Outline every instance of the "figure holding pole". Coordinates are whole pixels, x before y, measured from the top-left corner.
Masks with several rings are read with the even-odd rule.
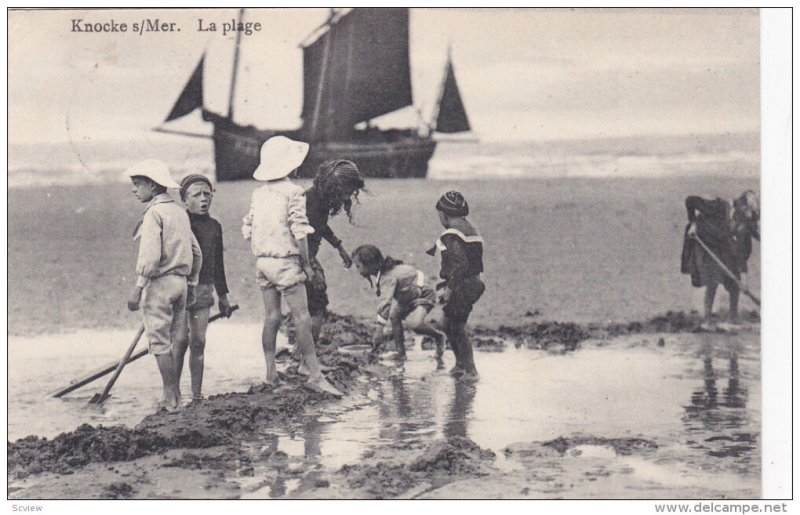
[[[685,232],[681,266],[682,273],[690,274],[695,287],[705,286],[704,305],[704,328],[713,328],[713,305],[718,284],[723,284],[729,295],[729,315],[731,323],[738,323],[738,309],[739,291],[743,292],[760,305],[760,300],[747,289],[747,262],[752,252],[752,238],[760,242],[759,223],[760,212],[758,196],[752,190],[748,190],[732,201],[718,198],[712,200],[694,196],[686,197],[686,203],[688,222]]]

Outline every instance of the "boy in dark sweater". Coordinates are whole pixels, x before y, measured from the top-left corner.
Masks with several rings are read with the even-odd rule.
[[[468,379],[477,379],[478,375],[474,362],[472,346],[466,334],[466,323],[474,305],[486,289],[481,277],[483,270],[483,241],[477,230],[466,218],[469,213],[469,207],[462,194],[456,191],[450,191],[441,197],[436,205],[440,222],[445,229],[430,254],[438,248],[441,254],[441,267],[440,276],[443,280],[437,287],[440,291],[440,301],[444,306],[444,331],[456,357],[456,365],[450,373]]]
[[[187,346],[190,350],[189,365],[191,377],[192,401],[202,400],[202,382],[204,366],[204,350],[210,310],[214,303],[214,290],[219,297],[219,311],[228,318],[231,313],[231,305],[227,297],[228,292],[223,257],[223,244],[221,223],[209,216],[212,194],[211,182],[207,177],[197,174],[191,174],[182,179],[180,191],[181,197],[187,208],[192,231],[197,239],[203,254],[203,262],[196,291],[196,300],[192,305],[187,304],[188,322],[184,326],[173,351],[177,375],[179,381]]]

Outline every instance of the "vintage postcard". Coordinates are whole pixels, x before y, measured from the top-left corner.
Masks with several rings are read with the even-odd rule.
[[[785,260],[766,271],[766,249],[788,256],[788,219],[781,220],[791,174],[784,146],[792,127],[786,101],[787,10],[660,8],[362,8],[20,9],[8,10],[8,203],[7,492],[17,511],[61,499],[540,499],[651,500],[650,510],[734,511],[730,499],[747,500],[760,511],[785,511],[790,494],[790,344],[784,298],[772,297],[790,273]],[[765,65],[778,74],[765,82]]]

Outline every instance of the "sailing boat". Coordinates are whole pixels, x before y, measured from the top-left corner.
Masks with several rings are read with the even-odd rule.
[[[330,158],[347,159],[354,161],[364,176],[392,178],[425,177],[436,145],[433,132],[451,133],[471,130],[456,82],[449,51],[445,77],[438,100],[437,116],[424,135],[419,127],[403,129],[379,129],[369,123],[374,118],[413,105],[409,59],[409,8],[355,8],[347,12],[333,10],[324,24],[309,36],[318,36],[303,46],[303,89],[302,126],[295,130],[260,130],[252,126],[243,126],[234,121],[233,104],[239,55],[240,32],[237,32],[228,113],[224,116],[205,109],[203,101],[203,73],[205,55],[200,60],[165,122],[181,118],[198,108],[202,109],[203,119],[213,124],[216,176],[219,181],[249,179],[257,166],[262,143],[272,136],[281,135],[309,142],[311,151],[298,172],[299,177],[313,177],[319,164]],[[176,133],[163,127],[156,131]]]

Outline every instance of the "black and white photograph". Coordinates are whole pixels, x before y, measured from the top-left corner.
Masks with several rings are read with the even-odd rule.
[[[646,511],[728,512],[744,505],[757,512],[786,512],[792,498],[791,177],[791,9],[650,7],[320,7],[7,9],[7,503],[22,512],[52,500],[397,500],[528,500],[527,511],[543,500],[591,500],[578,511],[601,510],[600,501],[618,501],[619,512]],[[233,508],[264,509],[264,504],[236,503]]]

